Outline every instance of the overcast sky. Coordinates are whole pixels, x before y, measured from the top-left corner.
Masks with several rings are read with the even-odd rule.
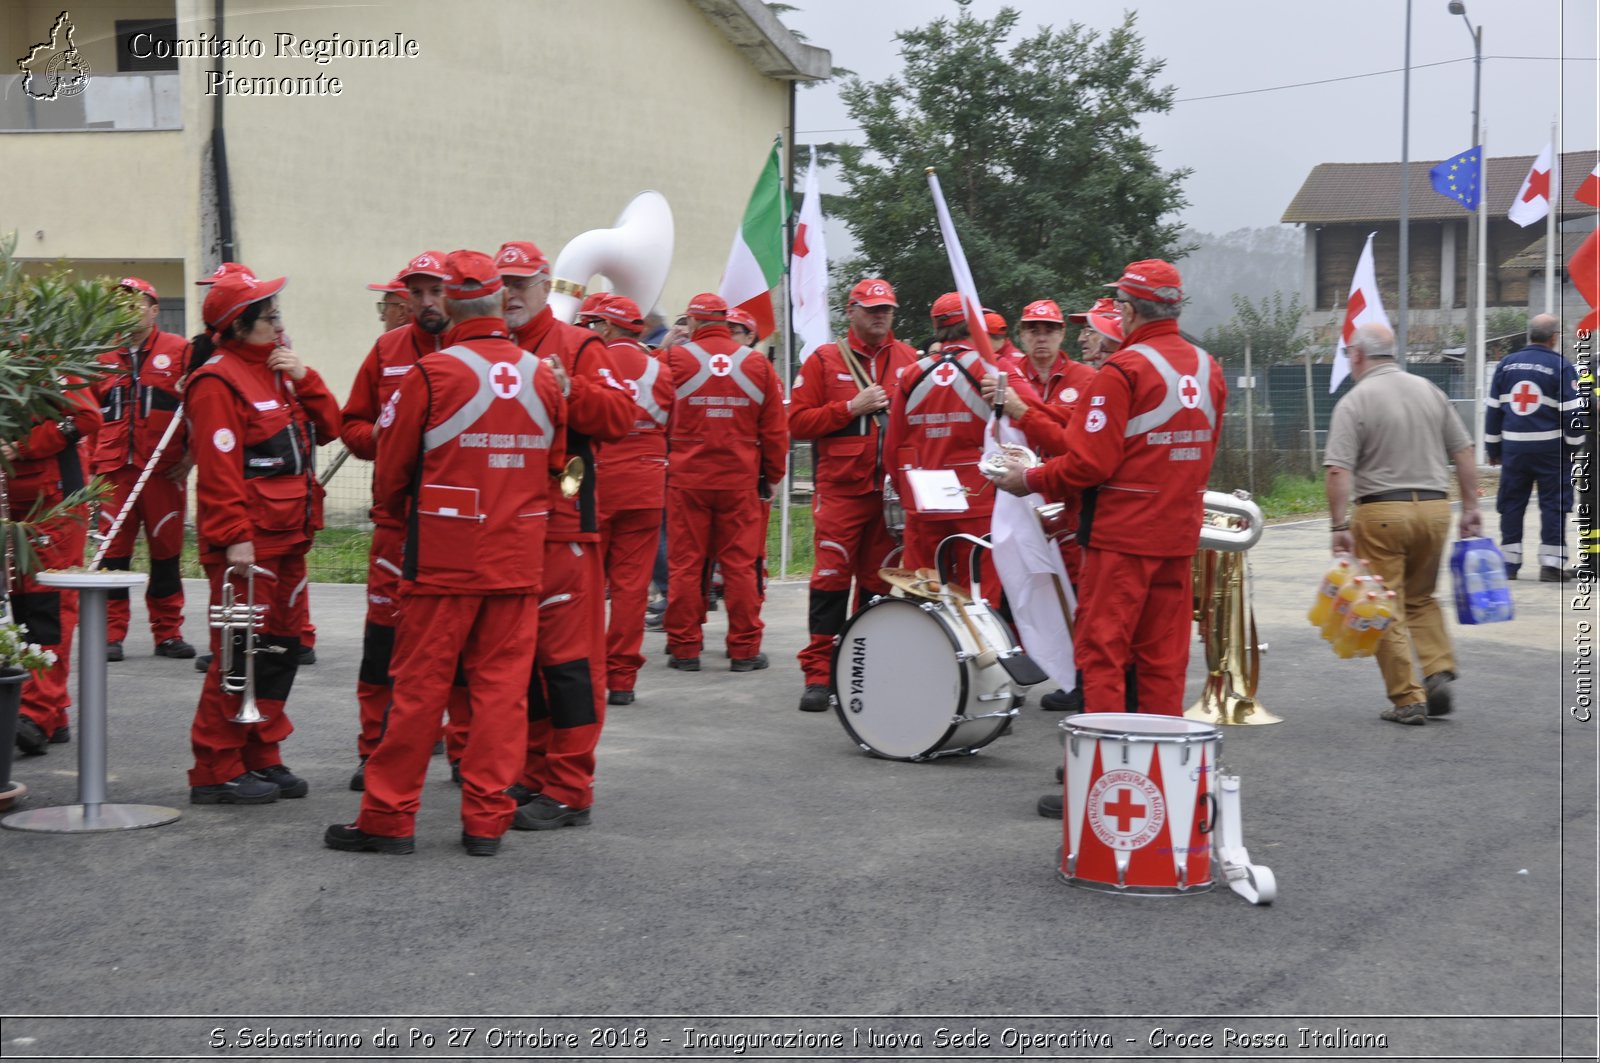
[[[1077,21],[1096,29],[1109,29],[1133,6],[1149,55],[1167,60],[1161,83],[1176,86],[1178,102],[1170,114],[1147,118],[1143,132],[1165,167],[1192,167],[1183,221],[1205,232],[1275,225],[1310,169],[1318,163],[1387,161],[1401,158],[1406,0],[1147,0],[1137,5],[1099,0],[1011,0],[1021,13],[1020,34]],[[1535,154],[1543,148],[1561,106],[1562,139],[1566,151],[1597,147],[1597,21],[1595,0],[1466,0],[1470,21],[1484,27],[1483,114],[1489,155]],[[1471,145],[1474,46],[1466,22],[1447,10],[1447,0],[1412,0],[1410,158],[1435,161]],[[958,13],[954,0],[788,0],[801,10],[784,14],[785,23],[832,52],[834,62],[873,82],[897,74],[902,66],[895,32]],[[803,165],[805,143],[860,139],[831,82],[798,92],[797,137]],[[997,0],[974,0],[973,14],[990,19],[1003,5]],[[1375,75],[1293,89],[1282,86],[1369,74]]]

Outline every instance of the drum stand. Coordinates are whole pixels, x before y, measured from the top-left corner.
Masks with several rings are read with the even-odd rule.
[[[1233,891],[1254,905],[1270,905],[1276,896],[1275,877],[1269,867],[1252,863],[1242,840],[1239,776],[1218,775],[1220,811],[1214,850],[1222,876]]]
[[[106,802],[107,763],[106,646],[108,592],[112,589],[142,586],[148,578],[141,572],[45,572],[34,577],[38,584],[79,592],[80,613],[79,633],[79,725],[79,804],[45,807],[15,813],[0,820],[0,827],[13,830],[52,833],[83,833],[120,831],[167,824],[181,818],[178,810],[160,806]]]

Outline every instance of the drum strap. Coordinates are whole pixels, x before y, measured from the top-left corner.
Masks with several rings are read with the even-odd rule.
[[[848,337],[836,341],[836,346],[846,367],[858,388],[865,390],[872,382],[862,363],[864,357],[867,365],[871,364],[870,357],[858,355],[849,344]],[[887,411],[879,411],[869,416],[877,426],[876,451],[873,478],[875,483],[881,480],[884,472],[883,459],[883,451],[888,419]]]

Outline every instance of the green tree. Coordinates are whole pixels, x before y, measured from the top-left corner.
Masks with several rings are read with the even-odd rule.
[[[96,356],[116,345],[117,337],[131,330],[138,321],[131,294],[117,288],[114,280],[76,278],[64,269],[30,277],[13,257],[15,233],[0,237],[0,443],[23,439],[39,419],[58,419],[67,412],[70,392],[87,386],[102,373]],[[37,562],[28,538],[31,529],[66,509],[81,504],[100,493],[96,482],[69,498],[61,506],[29,513],[22,521],[10,521],[5,489],[12,463],[0,451],[0,535],[5,541],[5,569],[8,573],[12,560],[25,571]],[[7,578],[0,576],[0,598],[5,596]]]
[[[1221,362],[1242,365],[1246,340],[1250,342],[1253,363],[1257,365],[1293,361],[1301,358],[1310,338],[1299,330],[1304,308],[1297,292],[1285,300],[1283,291],[1278,290],[1262,298],[1258,305],[1242,294],[1233,295],[1234,315],[1227,323],[1205,331],[1201,344]]]
[[[864,144],[838,146],[842,180],[850,194],[826,199],[826,209],[849,226],[860,248],[845,270],[848,276],[883,275],[898,287],[902,321],[925,327],[932,299],[954,287],[926,182],[925,168],[936,167],[981,296],[1011,318],[1028,301],[1049,296],[1071,307],[1087,306],[1130,260],[1181,255],[1176,214],[1185,204],[1181,185],[1189,170],[1162,171],[1139,131],[1140,115],[1169,111],[1175,90],[1155,86],[1164,61],[1147,57],[1132,14],[1104,35],[1075,22],[1059,30],[1046,27],[1008,47],[1020,14],[1007,6],[989,22],[972,16],[968,0],[957,0],[959,14],[898,34],[904,65],[901,75],[874,84],[855,77],[846,82],[842,98],[864,134]]]

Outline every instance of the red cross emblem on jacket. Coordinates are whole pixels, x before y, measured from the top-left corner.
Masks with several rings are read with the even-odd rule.
[[[514,398],[520,391],[522,386],[522,378],[515,367],[507,363],[502,362],[496,366],[490,378],[490,382],[495,394],[501,398],[508,399]]]
[[[1535,385],[1523,380],[1511,394],[1511,403],[1518,415],[1525,415],[1538,406],[1542,398],[1542,392]]]
[[[733,361],[725,354],[718,353],[712,356],[709,362],[709,366],[713,374],[717,376],[727,376],[731,371]]]

